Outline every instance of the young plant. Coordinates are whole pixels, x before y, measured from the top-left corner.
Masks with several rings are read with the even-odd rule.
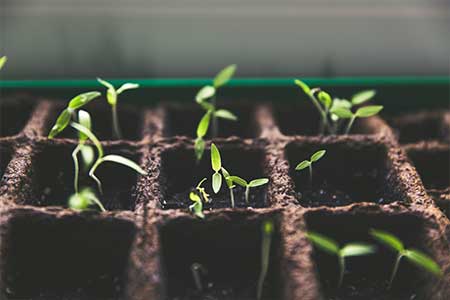
[[[219,151],[214,143],[212,143],[211,146],[211,165],[214,172],[212,176],[212,187],[213,191],[217,194],[220,190],[222,183],[222,177],[220,173],[219,172],[221,171],[222,167],[221,160],[221,156]]]
[[[70,100],[66,108],[62,111],[58,117],[56,122],[50,131],[48,138],[52,139],[64,130],[70,123],[72,119],[76,117],[76,111],[93,100],[101,95],[101,93],[96,91],[89,92],[83,93],[76,96]]]
[[[342,284],[345,271],[345,258],[355,256],[362,256],[372,254],[376,252],[376,247],[363,243],[349,243],[345,245],[341,248],[337,242],[327,237],[317,233],[313,232],[308,232],[307,236],[310,241],[320,249],[329,254],[337,256],[339,265],[339,271],[338,286],[339,288]]]
[[[212,123],[211,128],[213,138],[218,137],[218,118],[234,121],[238,119],[231,111],[223,109],[218,109],[216,103],[216,94],[221,87],[227,84],[234,74],[236,70],[236,65],[229,65],[218,73],[213,80],[213,85],[208,85],[201,88],[198,92],[195,98],[196,102],[206,111],[205,115],[201,119],[197,128],[197,135],[195,143],[195,151],[197,160],[200,160],[203,154],[205,145],[204,138],[208,130],[210,121]]]
[[[331,113],[337,116],[342,119],[349,119],[349,121],[345,130],[344,134],[348,135],[350,131],[353,124],[357,117],[358,118],[365,118],[373,116],[379,113],[383,108],[383,106],[375,105],[371,106],[366,106],[358,108],[355,113],[352,112],[350,108],[340,107],[335,108],[331,110]]]
[[[225,181],[229,190],[230,195],[231,207],[233,208],[235,207],[235,203],[233,190],[235,187],[232,180],[229,178],[231,177],[228,171],[223,167],[221,169],[223,177],[225,178]]]
[[[190,192],[189,196],[190,200],[194,202],[193,204],[189,206],[189,209],[198,217],[202,219],[204,218],[203,209],[203,202],[207,203],[210,202],[209,196],[206,192],[205,188],[202,187],[203,182],[207,180],[206,178],[203,178],[198,184],[195,189],[195,190]]]
[[[106,210],[91,188],[84,188],[79,192],[77,192],[70,196],[68,203],[69,208],[80,211],[83,211],[89,209],[92,205],[97,205],[102,212],[105,212]]]
[[[257,289],[257,299],[259,300],[262,298],[264,281],[267,275],[270,259],[270,250],[272,237],[274,229],[273,221],[265,221],[262,226],[262,234],[261,257],[261,269],[258,280]]]
[[[7,58],[6,56],[2,56],[1,58],[0,56],[0,71],[6,63],[7,62]]]
[[[250,188],[253,188],[261,186],[267,184],[270,180],[266,178],[261,178],[252,180],[248,182],[240,177],[238,176],[231,176],[226,179],[228,179],[237,184],[245,188],[245,201],[248,205],[249,201],[249,198]]]
[[[404,257],[412,263],[420,267],[438,277],[442,276],[442,271],[437,263],[429,257],[420,251],[413,249],[406,249],[402,241],[395,236],[390,233],[384,231],[372,229],[370,233],[376,240],[388,247],[397,252],[397,256],[390,278],[388,288],[389,290],[391,288],[392,284],[398,270],[401,259]]]
[[[320,150],[311,155],[310,160],[304,160],[297,165],[295,169],[297,171],[299,171],[308,168],[309,170],[309,174],[310,184],[312,187],[312,165],[319,160],[326,154],[326,150]]]
[[[117,139],[121,139],[122,135],[119,123],[118,115],[117,110],[117,105],[118,95],[127,90],[139,88],[139,84],[133,83],[126,83],[116,90],[112,84],[100,78],[97,78],[98,82],[107,88],[106,96],[107,102],[111,105],[112,113],[112,118],[113,136]]]
[[[193,263],[191,266],[191,270],[194,281],[195,284],[198,291],[201,292],[203,291],[203,286],[201,276],[207,274],[207,270],[204,266],[199,263]]]

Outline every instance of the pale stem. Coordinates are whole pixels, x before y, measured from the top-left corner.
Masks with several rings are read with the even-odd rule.
[[[349,134],[351,128],[356,118],[356,117],[357,116],[353,115],[348,124],[345,132],[345,135]]]
[[[200,264],[196,263],[194,263],[191,267],[191,269],[194,280],[196,286],[199,291],[203,291],[203,287],[201,279],[201,271],[203,274],[205,270],[203,268]]]
[[[230,196],[231,203],[231,207],[234,208],[235,206],[235,201],[234,197],[233,188],[229,188]]]
[[[340,255],[338,256],[339,264],[339,275],[338,288],[340,288],[342,286],[344,275],[345,270],[345,266],[344,257]]]
[[[215,114],[216,106],[216,98],[215,95],[212,99],[212,104],[214,108],[214,111],[212,115],[212,138],[216,138],[218,135],[219,130],[218,125],[218,120]]]
[[[90,171],[89,172],[89,176],[97,183],[98,189],[101,195],[102,193],[103,195],[102,185],[101,181],[95,176],[95,172],[98,167],[102,162],[101,158],[100,160],[99,158],[94,164]]]
[[[322,120],[322,122],[320,126],[319,133],[322,134],[324,133],[324,130],[327,126],[328,128],[327,114],[320,105],[318,100],[315,97],[313,93],[308,93],[308,95],[318,110],[321,116]]]
[[[309,166],[309,178],[311,189],[313,184],[312,169],[312,163],[310,163]]]
[[[399,265],[400,261],[403,256],[403,254],[401,253],[399,253],[396,259],[394,267],[390,277],[389,285],[388,286],[388,290],[391,289],[393,281],[396,275]]]
[[[268,271],[270,254],[271,238],[272,238],[271,234],[264,233],[262,244],[261,263],[261,271],[259,275],[258,283],[257,288],[257,299],[259,300],[262,298],[263,288],[264,281]]]
[[[78,190],[79,172],[79,167],[78,158],[77,156],[82,146],[80,143],[74,150],[72,153],[72,157],[74,164],[74,181],[73,181],[75,193],[78,193],[79,189]]]
[[[245,199],[247,205],[249,202],[249,197],[250,187],[248,186],[246,186],[245,195]]]
[[[122,137],[121,131],[120,129],[118,117],[117,110],[117,105],[115,104],[116,105],[112,105],[112,114],[113,130],[113,134],[114,138],[119,139],[123,138]]]

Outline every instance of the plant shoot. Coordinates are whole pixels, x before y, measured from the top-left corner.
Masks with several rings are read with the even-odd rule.
[[[418,250],[414,249],[406,249],[402,241],[392,234],[388,232],[379,230],[371,229],[370,233],[377,241],[397,252],[397,257],[389,280],[388,289],[390,289],[397,273],[401,259],[404,257],[412,263],[418,266],[434,275],[439,277],[442,276],[442,271],[438,264],[433,260],[425,254]]]
[[[223,167],[221,169],[223,177],[225,178],[225,181],[229,190],[230,195],[231,207],[234,208],[235,206],[235,202],[233,190],[235,187],[234,183],[233,182],[230,178],[231,177],[228,171]]]
[[[311,187],[312,185],[312,165],[319,160],[326,154],[326,150],[320,150],[311,155],[310,160],[304,160],[297,165],[295,169],[297,171],[299,171],[308,168],[309,170],[309,179]]]
[[[79,192],[77,192],[70,196],[68,203],[69,208],[79,211],[83,211],[89,209],[92,205],[97,205],[102,212],[105,212],[106,210],[91,188],[84,188]]]
[[[198,184],[195,189],[195,190],[190,192],[189,197],[192,202],[194,202],[193,204],[189,206],[190,211],[192,212],[198,217],[202,219],[204,218],[203,209],[203,202],[207,203],[211,201],[209,198],[209,194],[207,194],[205,188],[202,187],[203,182],[207,180],[208,179],[204,178]]]
[[[253,188],[261,186],[267,184],[270,180],[266,178],[261,178],[252,180],[248,182],[240,177],[238,176],[231,176],[227,178],[237,184],[245,188],[245,200],[248,205],[249,201],[249,198],[250,188]]]
[[[268,271],[270,259],[270,252],[272,237],[274,229],[273,221],[265,221],[262,226],[262,234],[261,257],[261,269],[258,280],[257,289],[257,299],[259,300],[262,298],[264,282]]]
[[[211,144],[211,165],[214,172],[212,176],[212,187],[213,191],[217,194],[220,190],[222,183],[222,177],[220,173],[218,172],[220,172],[222,168],[221,159],[220,153],[215,144]]]
[[[97,77],[98,82],[107,88],[106,97],[108,103],[111,107],[112,113],[112,120],[113,136],[117,139],[121,139],[122,135],[119,123],[117,108],[118,96],[122,93],[127,90],[136,89],[139,87],[139,84],[133,83],[126,83],[116,90],[112,84],[107,81]]]
[[[363,243],[349,243],[340,248],[337,242],[323,235],[313,232],[308,232],[307,235],[308,239],[321,250],[329,254],[334,255],[338,258],[339,268],[338,287],[341,287],[343,281],[345,270],[345,258],[354,256],[358,256],[369,255],[375,253],[376,249],[374,246]]]

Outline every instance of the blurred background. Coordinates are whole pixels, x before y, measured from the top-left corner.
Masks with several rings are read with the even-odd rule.
[[[6,66],[1,74],[3,79],[35,79],[113,77],[205,77],[214,75],[217,70],[230,63],[238,63],[238,77],[342,76],[409,75],[448,75],[450,66],[450,0],[279,0],[95,0],[0,0],[0,55],[7,55],[14,68]]]

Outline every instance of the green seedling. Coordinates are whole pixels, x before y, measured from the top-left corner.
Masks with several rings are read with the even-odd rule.
[[[262,226],[262,234],[261,257],[261,269],[258,280],[257,289],[257,299],[259,300],[262,298],[264,282],[268,271],[270,259],[270,252],[272,237],[274,230],[274,226],[272,221],[265,221]]]
[[[89,92],[83,93],[76,96],[70,100],[67,107],[62,111],[58,117],[56,122],[50,131],[48,138],[53,138],[63,131],[71,122],[72,118],[76,117],[76,111],[84,106],[101,95],[101,93],[96,91]]]
[[[195,143],[195,153],[198,161],[200,160],[203,154],[205,146],[204,137],[208,130],[210,122],[211,124],[212,138],[218,137],[218,117],[227,120],[236,121],[237,117],[230,111],[225,109],[218,109],[216,103],[216,96],[219,88],[227,84],[234,74],[236,70],[236,65],[229,65],[218,73],[213,80],[213,85],[208,85],[201,88],[198,92],[195,98],[196,102],[206,111],[205,114],[200,121],[197,128],[197,135]]]
[[[88,188],[84,188],[79,192],[74,193],[69,199],[68,204],[70,208],[75,210],[82,211],[89,209],[92,205],[97,205],[101,211],[105,212],[106,210],[99,199],[97,197],[92,189]]]
[[[261,186],[267,184],[270,180],[266,178],[261,178],[252,180],[248,182],[240,177],[238,176],[231,176],[227,178],[237,184],[245,188],[245,200],[248,205],[249,201],[249,198],[250,188],[253,188]]]
[[[304,160],[297,165],[295,169],[297,171],[299,171],[308,168],[309,170],[309,177],[311,187],[312,185],[312,173],[313,175],[312,169],[312,165],[319,160],[326,154],[326,150],[320,150],[311,155],[310,160]]]
[[[233,188],[234,190],[235,186],[233,182],[230,178],[231,177],[228,171],[223,167],[221,169],[223,177],[225,178],[225,181],[229,190],[230,195],[231,207],[234,208],[235,206],[235,202]]]
[[[193,263],[191,266],[191,270],[194,281],[195,284],[198,291],[201,292],[203,291],[203,286],[201,277],[207,274],[207,270],[204,266],[199,263]]]
[[[130,168],[142,175],[146,175],[146,172],[139,167],[136,163],[124,157],[117,155],[111,154],[105,156],[103,148],[100,142],[96,136],[87,128],[79,123],[71,122],[70,125],[79,132],[85,135],[94,145],[97,150],[97,158],[93,165],[89,171],[89,175],[97,184],[99,190],[102,195],[103,193],[101,180],[97,176],[96,178],[95,172],[100,165],[106,162],[111,162],[120,164]]]
[[[222,170],[221,156],[219,151],[215,144],[213,144],[215,143],[211,144],[211,165],[214,172],[212,176],[212,187],[213,191],[217,194],[220,190],[222,183],[222,177],[220,173],[218,173]]]
[[[397,257],[390,278],[388,288],[389,290],[391,288],[393,281],[397,273],[401,259],[404,257],[412,263],[416,265],[438,277],[442,276],[442,271],[438,264],[428,256],[418,250],[414,249],[406,249],[402,241],[395,236],[388,232],[373,229],[369,232],[376,240],[388,247],[397,252]]]
[[[6,56],[2,56],[1,58],[0,56],[0,70],[3,68],[7,61],[7,57]]]
[[[122,135],[119,123],[117,108],[118,96],[122,93],[127,90],[135,89],[139,88],[139,84],[133,83],[126,83],[116,90],[112,84],[100,78],[97,78],[98,82],[107,88],[106,97],[108,104],[111,105],[112,111],[112,118],[113,136],[117,139],[121,139]]]
[[[331,113],[337,116],[342,119],[349,119],[349,121],[345,130],[344,134],[348,135],[354,122],[357,118],[365,118],[373,116],[379,113],[383,108],[383,106],[375,105],[371,106],[367,106],[363,107],[357,109],[355,113],[354,113],[349,109],[351,108],[339,107],[335,108],[331,110]]]
[[[203,209],[203,202],[207,203],[210,202],[209,195],[206,191],[202,186],[203,182],[207,180],[208,179],[204,178],[198,184],[195,189],[195,191],[191,191],[189,195],[190,200],[194,202],[189,208],[196,216],[202,219],[204,218]]]
[[[329,254],[337,256],[339,265],[339,272],[338,287],[341,287],[343,281],[345,270],[345,258],[355,256],[361,256],[368,255],[372,254],[376,252],[376,248],[372,245],[367,244],[363,243],[349,243],[345,245],[341,248],[337,242],[327,237],[317,233],[313,232],[308,232],[307,236],[310,241],[320,249]]]

